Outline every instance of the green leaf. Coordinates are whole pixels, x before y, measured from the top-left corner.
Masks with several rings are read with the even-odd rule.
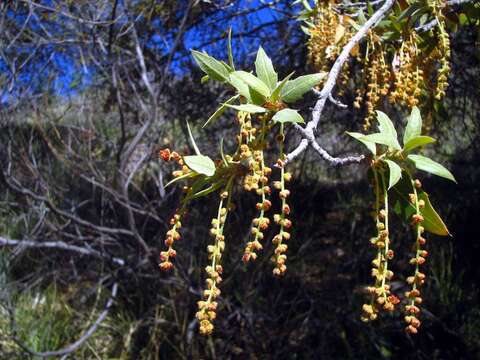
[[[276,102],[279,99],[280,95],[281,92],[283,88],[294,73],[295,72],[292,72],[279,83],[277,84],[270,97],[272,102]]]
[[[403,152],[408,152],[414,149],[424,145],[432,143],[436,141],[434,138],[427,136],[418,136],[411,138],[404,146]]]
[[[229,83],[237,90],[240,95],[244,97],[250,102],[252,101],[250,93],[250,90],[247,84],[243,81],[242,81],[240,77],[234,73],[231,73],[229,77]]]
[[[228,167],[228,162],[226,158],[224,153],[224,149],[223,144],[224,144],[224,140],[222,137],[220,140],[220,152],[222,160],[224,164],[224,165]]]
[[[199,175],[196,173],[188,173],[174,178],[165,185],[164,188],[166,188],[172,184],[178,181],[185,179],[191,178]]]
[[[239,111],[242,111],[250,113],[263,113],[267,111],[268,110],[264,108],[253,104],[249,104],[235,105],[223,104],[226,106],[235,109]]]
[[[420,210],[420,212],[424,218],[429,220],[428,221],[424,221],[423,225],[426,230],[430,232],[438,235],[445,236],[450,235],[448,229],[437,212],[435,210],[432,205],[426,192],[422,191],[418,192],[417,193],[419,200],[424,200],[425,204],[424,208]]]
[[[400,150],[401,148],[397,138],[398,136],[395,128],[392,122],[386,114],[380,111],[376,111],[377,113],[377,119],[379,123],[379,129],[381,133],[386,135],[389,139],[388,144],[384,143],[386,145],[395,149]]]
[[[412,155],[408,155],[408,158],[413,161],[417,169],[425,171],[433,174],[450,180],[456,183],[456,181],[452,173],[442,165],[436,162],[429,158],[420,155],[416,155],[410,154]]]
[[[193,182],[184,198],[183,198],[182,202],[182,206],[186,206],[187,203],[192,200],[192,197],[199,191],[208,183],[207,179],[209,179],[205,176],[199,176],[199,178]]]
[[[362,8],[361,7],[358,13],[358,21],[360,25],[363,25],[367,20],[364,13]]]
[[[209,75],[204,75],[201,79],[201,84],[204,84],[208,82],[210,78]]]
[[[267,55],[262,47],[260,47],[257,53],[255,64],[256,73],[260,80],[262,80],[268,86],[270,90],[274,90],[277,84],[278,80],[278,75],[275,71],[271,59]]]
[[[416,106],[412,108],[412,111],[408,119],[403,138],[403,142],[404,146],[412,139],[421,135],[422,123],[421,115],[419,110]]]
[[[394,161],[388,160],[383,160],[387,163],[389,170],[389,183],[388,190],[389,190],[401,179],[402,175],[402,171],[399,165],[397,165]]]
[[[197,155],[201,155],[200,151],[196,143],[195,142],[193,135],[191,131],[191,129],[187,120],[187,128],[190,139],[195,152]]]
[[[410,223],[412,215],[416,213],[416,206],[409,201],[409,194],[413,192],[411,181],[412,181],[411,177],[405,172],[403,173],[402,179],[394,186],[390,192],[390,202],[394,211],[408,223]],[[425,201],[425,207],[419,211],[424,218],[422,225],[428,232],[442,236],[446,236],[450,234],[446,226],[439,215],[433,207],[429,199],[428,194],[420,190],[417,190],[418,198]]]
[[[233,61],[232,43],[232,28],[230,27],[228,31],[227,49],[228,55],[229,64],[232,69],[235,70],[234,59]]]
[[[266,99],[265,98],[265,97],[253,89],[251,88],[249,88],[250,95],[251,99],[251,103],[255,104],[256,105],[260,105],[260,106],[264,104]]]
[[[260,94],[265,97],[269,97],[270,95],[270,90],[268,86],[261,80],[252,74],[244,71],[236,71],[232,73],[232,75],[238,78],[248,85],[251,88]]]
[[[398,142],[395,142],[390,134],[382,133],[375,133],[373,134],[365,135],[362,140],[368,141],[379,144],[385,145],[392,148],[396,148]]]
[[[213,79],[223,82],[228,80],[229,72],[227,68],[219,61],[205,53],[200,52],[192,49],[192,54],[195,60],[201,69],[203,71]]]
[[[281,91],[280,96],[283,101],[288,103],[292,103],[301,99],[305,93],[309,91],[315,86],[317,85],[326,77],[327,73],[323,72],[319,73],[301,76],[293,80],[287,82]]]
[[[206,196],[207,195],[217,190],[223,186],[224,184],[223,182],[219,181],[215,183],[214,183],[208,187],[193,194],[190,198],[191,200]]]
[[[187,156],[183,157],[185,164],[192,170],[200,174],[208,176],[213,176],[215,172],[215,165],[213,161],[207,156],[201,155],[193,155],[191,156]]]
[[[305,122],[303,118],[298,112],[297,110],[289,109],[288,108],[279,111],[273,116],[272,120],[276,123],[303,123]]]
[[[360,142],[366,146],[370,151],[374,155],[376,155],[376,146],[374,142],[363,139],[365,136],[364,134],[356,132],[346,132],[347,134]]]
[[[207,126],[209,124],[217,120],[224,112],[227,108],[227,104],[228,105],[232,103],[237,99],[239,98],[239,95],[236,95],[230,98],[215,111],[204,124],[202,127],[203,128]]]

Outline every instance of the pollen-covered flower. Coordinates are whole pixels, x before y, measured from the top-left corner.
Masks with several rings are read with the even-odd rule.
[[[216,300],[221,293],[218,287],[222,280],[223,269],[221,263],[222,255],[225,248],[225,237],[223,233],[228,213],[230,209],[230,200],[229,191],[225,190],[220,195],[220,202],[217,217],[211,220],[212,227],[210,230],[210,235],[214,240],[213,244],[207,246],[208,258],[211,263],[204,269],[207,275],[206,282],[206,288],[203,293],[204,300],[198,302],[198,309],[196,316],[200,324],[199,330],[202,335],[207,335],[211,334],[214,328],[213,321],[216,317],[217,304]],[[227,204],[223,203],[227,200]]]
[[[161,270],[169,270],[174,267],[171,259],[176,257],[176,252],[173,248],[174,242],[180,240],[181,236],[178,230],[182,227],[181,221],[181,217],[180,212],[176,212],[170,220],[171,229],[167,231],[166,236],[165,242],[164,242],[168,249],[165,251],[160,252],[160,256],[159,257],[160,261],[159,266]]]
[[[413,276],[409,276],[407,279],[407,283],[411,286],[411,290],[404,293],[407,300],[407,304],[405,307],[406,314],[405,319],[407,325],[405,329],[409,334],[416,334],[422,322],[418,318],[418,314],[420,313],[420,309],[417,305],[421,304],[423,301],[419,287],[425,282],[425,274],[420,271],[420,266],[424,265],[429,252],[421,248],[427,243],[424,237],[423,238],[424,228],[422,225],[424,218],[421,214],[421,209],[425,208],[425,201],[418,199],[417,190],[421,188],[421,182],[417,180],[412,181],[412,186],[414,193],[411,197],[414,201],[413,203],[415,207],[416,212],[412,215],[411,224],[414,228],[416,233],[416,237],[414,255],[410,260],[409,263],[415,267]]]

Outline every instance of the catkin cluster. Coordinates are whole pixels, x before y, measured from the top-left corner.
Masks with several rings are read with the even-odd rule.
[[[394,90],[389,95],[389,101],[393,104],[401,104],[411,109],[419,103],[419,98],[421,94],[421,87],[423,82],[423,71],[420,65],[421,59],[419,55],[419,50],[417,45],[419,41],[416,33],[412,30],[407,39],[403,41],[399,49],[394,53],[393,64]]]
[[[204,335],[211,334],[214,328],[212,321],[216,318],[217,303],[215,300],[221,293],[218,286],[222,280],[221,275],[223,271],[221,263],[222,254],[225,248],[224,226],[226,221],[230,203],[229,191],[224,191],[220,194],[221,198],[218,213],[216,218],[212,219],[211,225],[210,234],[214,240],[213,244],[207,246],[208,257],[211,262],[205,269],[207,275],[206,284],[206,288],[203,293],[204,300],[198,301],[198,311],[196,316],[200,324],[200,333]],[[227,205],[224,206],[225,201],[227,201]]]
[[[196,316],[199,322],[200,334],[207,335],[211,334],[214,328],[213,323],[217,315],[218,302],[221,292],[219,287],[222,280],[222,257],[225,247],[225,237],[224,230],[227,217],[233,206],[231,199],[232,194],[235,189],[234,182],[238,180],[240,191],[253,192],[258,198],[256,205],[256,214],[252,221],[250,236],[245,246],[242,259],[246,263],[257,258],[259,251],[263,249],[263,241],[271,221],[268,213],[272,206],[270,181],[273,171],[266,164],[265,154],[269,143],[268,138],[273,127],[271,114],[253,115],[246,112],[240,111],[237,116],[239,131],[236,136],[237,144],[237,149],[233,155],[222,155],[222,161],[217,164],[215,175],[227,180],[223,184],[217,216],[211,222],[210,233],[214,241],[207,246],[209,265],[205,267],[206,279],[203,297],[198,303],[198,309]],[[278,227],[278,231],[272,240],[274,247],[272,259],[274,263],[273,274],[280,276],[286,272],[287,246],[285,242],[289,240],[292,223],[289,217],[291,211],[287,200],[290,194],[286,185],[293,176],[285,170],[284,136],[284,125],[280,124],[280,130],[276,137],[280,150],[279,158],[276,165],[280,178],[272,183],[272,187],[278,191],[278,197],[280,201],[280,212],[273,215],[273,221]],[[174,241],[179,240],[180,236],[178,230],[181,226],[181,217],[184,212],[183,208],[176,212],[171,221],[171,229],[167,232],[166,249],[160,253],[160,268],[167,271],[173,267],[172,258],[177,254],[173,248]],[[177,154],[166,149],[160,152],[160,156],[167,161],[172,159],[176,160],[181,169],[173,172],[174,178],[188,179],[192,172],[184,163],[183,159]],[[187,198],[193,188],[192,184],[187,190]],[[277,108],[281,108],[282,104],[271,104]]]
[[[374,110],[382,107],[382,99],[392,104],[410,109],[422,102],[429,103],[434,99],[441,100],[445,95],[451,69],[450,64],[451,53],[449,36],[446,30],[445,16],[442,12],[446,2],[439,0],[429,0],[430,17],[436,21],[436,26],[421,36],[415,30],[415,24],[405,23],[400,39],[390,39],[385,35],[391,33],[393,29],[380,25],[368,32],[365,45],[354,47],[351,52],[352,60],[346,62],[339,76],[339,96],[343,95],[347,90],[350,81],[356,82],[355,98],[353,104],[355,108],[365,110],[364,128],[368,129],[374,117]],[[309,20],[308,59],[317,71],[329,71],[344,46],[355,33],[354,20],[343,14],[337,1],[319,1],[315,10]],[[361,67],[359,71],[351,71],[357,67]]]
[[[401,300],[391,292],[390,282],[394,274],[389,268],[389,261],[393,259],[394,255],[391,245],[389,229],[389,212],[388,193],[383,172],[376,169],[375,164],[372,169],[376,199],[376,223],[377,235],[369,241],[377,250],[377,254],[372,263],[372,275],[375,280],[374,285],[366,288],[371,297],[370,303],[365,303],[362,307],[362,313],[361,320],[366,322],[376,320],[382,310],[392,312]],[[414,273],[405,280],[410,289],[404,293],[406,333],[416,334],[421,324],[419,317],[422,300],[420,288],[424,283],[426,276],[421,270],[421,266],[425,264],[428,253],[424,248],[426,241],[424,234],[425,230],[423,225],[424,219],[422,212],[426,205],[419,192],[421,188],[421,183],[418,179],[411,181],[412,191],[409,195],[409,203],[415,211],[410,219],[411,225],[415,231],[414,253],[409,262],[414,268]]]
[[[164,243],[168,250],[160,252],[159,261],[160,259],[159,266],[162,270],[170,270],[173,266],[171,259],[176,257],[177,253],[173,246],[175,242],[181,239],[181,235],[178,230],[182,227],[181,219],[185,209],[177,210],[170,220],[170,224],[171,228],[167,231]],[[189,174],[192,171],[185,165],[183,160],[177,152],[172,152],[168,149],[164,149],[159,151],[159,157],[166,161],[175,160],[181,168],[181,170],[175,170],[172,174],[174,178]]]
[[[255,150],[253,154],[252,160],[249,165],[249,169],[253,175],[246,175],[249,179],[248,183],[244,183],[244,189],[247,191],[254,191],[262,199],[256,204],[256,208],[259,213],[252,221],[252,226],[251,233],[253,240],[247,242],[242,259],[245,262],[257,259],[257,252],[263,248],[261,242],[264,238],[264,231],[270,226],[270,219],[264,215],[270,208],[272,204],[270,200],[267,197],[271,195],[271,190],[268,185],[269,181],[269,177],[272,171],[269,167],[265,166],[264,157],[264,153],[260,150]]]
[[[363,313],[361,318],[364,322],[377,319],[379,311],[384,310],[390,312],[394,311],[396,306],[400,301],[397,296],[391,294],[391,287],[389,283],[394,275],[393,271],[389,268],[389,260],[393,259],[394,253],[390,245],[388,198],[388,193],[385,180],[383,174],[378,174],[374,168],[374,184],[376,196],[376,222],[377,236],[370,240],[371,244],[377,249],[377,254],[375,258],[372,262],[372,269],[371,276],[375,279],[374,286],[369,286],[366,290],[371,296],[370,304],[364,304],[362,308]],[[381,206],[385,207],[382,210]]]
[[[420,310],[419,306],[422,302],[420,288],[424,283],[426,275],[420,271],[420,267],[425,263],[428,252],[422,248],[426,245],[426,240],[423,236],[424,232],[424,228],[422,225],[424,219],[420,212],[425,206],[425,201],[418,196],[417,189],[421,189],[421,184],[419,180],[412,181],[413,193],[410,194],[410,202],[415,208],[415,214],[412,215],[411,224],[416,233],[416,239],[414,247],[414,255],[410,260],[410,264],[415,267],[413,276],[409,276],[407,279],[407,283],[411,286],[411,290],[405,292],[405,296],[408,302],[405,308],[406,315],[405,320],[407,324],[406,329],[407,333],[416,334],[421,323],[418,317]]]

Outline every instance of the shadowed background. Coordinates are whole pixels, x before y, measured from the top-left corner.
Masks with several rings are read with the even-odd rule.
[[[311,359],[315,358],[474,359],[480,357],[480,307],[478,255],[480,192],[479,104],[480,58],[477,26],[464,26],[452,35],[452,72],[446,99],[439,104],[427,132],[439,140],[428,154],[454,172],[458,185],[420,173],[425,189],[453,235],[450,239],[429,235],[427,247],[429,251],[421,330],[415,338],[404,333],[402,314],[387,315],[370,325],[360,322],[360,312],[370,278],[373,196],[363,165],[333,168],[308,151],[289,167],[294,176],[291,199],[293,229],[288,251],[288,271],[283,279],[274,278],[269,258],[274,248],[268,242],[255,263],[245,266],[240,260],[255,212],[255,197],[236,188],[235,209],[227,225],[224,281],[214,336],[207,338],[199,336],[195,314],[203,286],[210,219],[216,214],[216,196],[194,201],[184,222],[174,271],[167,274],[158,271],[157,258],[172,216],[180,201],[181,187],[165,187],[174,168],[158,159],[157,150],[166,147],[191,155],[186,122],[190,123],[200,150],[218,159],[220,138],[225,138],[225,150],[233,151],[236,126],[233,112],[206,129],[200,128],[208,117],[232,92],[216,83],[200,84],[201,74],[190,55],[190,48],[201,49],[225,61],[227,29],[233,29],[233,50],[237,68],[251,69],[259,44],[266,50],[282,77],[295,70],[296,75],[312,72],[307,60],[306,37],[295,17],[301,9],[290,1],[120,1],[7,1],[0,3],[0,246],[0,353],[3,358],[23,359],[37,352],[56,350],[72,344],[101,314],[116,283],[119,291],[102,324],[69,358],[171,359]],[[347,93],[342,100],[350,107],[343,110],[330,106],[321,120],[318,136],[332,154],[344,155],[365,151],[343,133],[361,129],[365,111],[352,108],[353,97]],[[392,239],[396,257],[393,264],[395,290],[403,294],[413,238],[410,228],[394,217]],[[387,108],[392,119],[401,125],[405,110]],[[297,134],[287,133],[287,149],[297,145]],[[314,104],[313,94],[303,102],[304,115]]]

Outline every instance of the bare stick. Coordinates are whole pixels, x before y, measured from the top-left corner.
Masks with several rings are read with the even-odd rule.
[[[336,60],[329,73],[326,83],[318,95],[319,97],[312,112],[312,119],[307,123],[306,127],[301,129],[303,138],[297,148],[287,155],[286,163],[291,161],[306,150],[310,144],[322,157],[333,165],[345,165],[354,163],[358,163],[364,159],[364,156],[354,156],[343,158],[336,158],[332,156],[316,142],[314,132],[317,127],[324,109],[327,99],[333,99],[332,93],[343,65],[349,58],[351,50],[364,38],[368,31],[381,21],[392,7],[396,0],[387,0],[358,31],[343,48],[342,51]]]
[[[123,259],[112,257],[93,249],[89,249],[75,245],[71,245],[61,241],[49,241],[43,242],[28,240],[14,240],[0,237],[0,246],[17,246],[21,247],[23,246],[33,248],[53,248],[70,251],[82,254],[91,256],[102,259],[106,259],[118,265],[123,266],[125,265],[125,261]]]

